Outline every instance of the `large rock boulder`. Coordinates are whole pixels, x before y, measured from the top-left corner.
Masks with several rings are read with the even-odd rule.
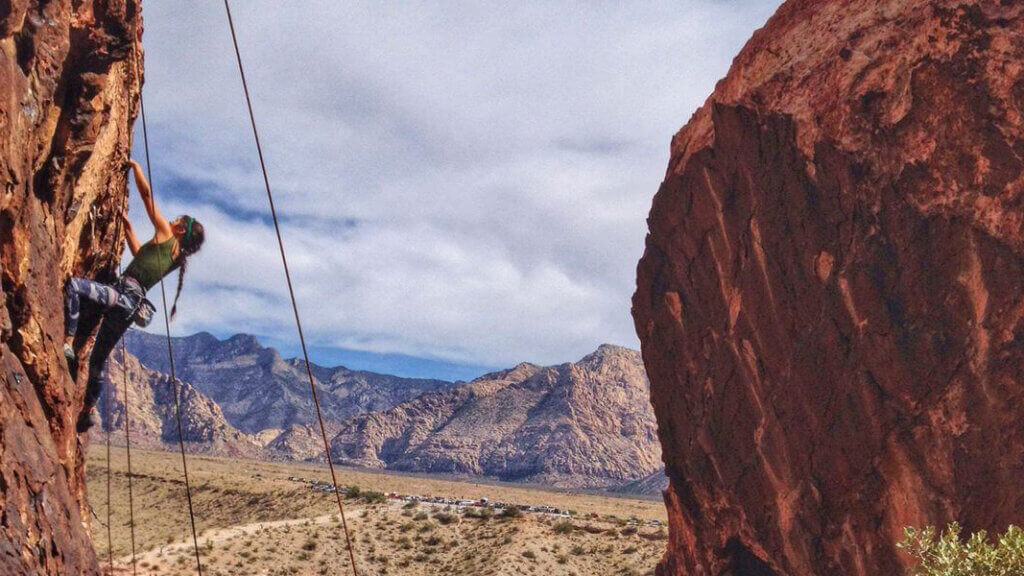
[[[640,262],[633,312],[647,367],[670,487],[665,494],[672,536],[659,575],[750,574],[899,574],[909,561],[895,547],[905,526],[959,521],[969,530],[999,530],[1024,520],[1024,289],[1024,71],[1024,3],[1009,0],[791,0],[750,40],[707,102],[673,140],[667,176],[653,203],[645,254]]]
[[[120,239],[115,237],[126,186],[124,167],[139,90],[139,79],[131,72],[139,9],[137,0],[18,0],[0,2],[0,219],[0,361],[4,365],[0,377],[0,574],[87,574],[99,572],[87,530],[89,516],[85,493],[82,446],[73,426],[83,403],[84,387],[73,383],[62,356],[62,285],[71,274],[98,277],[112,274],[120,251]]]

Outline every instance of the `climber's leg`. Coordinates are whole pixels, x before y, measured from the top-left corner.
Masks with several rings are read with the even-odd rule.
[[[131,317],[137,303],[131,294],[121,294],[116,306],[105,314],[92,349],[89,360],[89,373],[85,397],[85,404],[77,426],[79,432],[83,432],[93,425],[91,411],[95,406],[102,391],[107,383],[107,365],[109,356],[120,339],[131,324]]]
[[[64,288],[65,338],[63,349],[70,373],[75,376],[78,370],[77,355],[73,346],[74,338],[77,332],[81,303],[83,298],[100,306],[103,310],[107,310],[118,303],[120,294],[113,287],[84,278],[74,277],[69,279]]]
[[[113,288],[101,283],[84,278],[74,277],[69,279],[65,286],[64,310],[65,314],[65,336],[72,339],[77,331],[80,309],[81,299],[84,298],[100,306],[105,310],[110,308],[117,304],[119,293]]]

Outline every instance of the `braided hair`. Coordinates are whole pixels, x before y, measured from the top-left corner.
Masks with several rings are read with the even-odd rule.
[[[186,233],[178,239],[178,254],[175,264],[179,270],[178,282],[175,296],[170,315],[172,320],[176,314],[177,302],[183,287],[184,276],[186,271],[188,257],[198,252],[203,244],[205,237],[203,226],[191,216],[183,215],[180,219],[186,222]]]

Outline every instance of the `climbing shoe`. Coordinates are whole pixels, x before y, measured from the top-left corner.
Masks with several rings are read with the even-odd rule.
[[[86,433],[95,423],[93,415],[93,409],[85,408],[79,416],[76,426],[76,431],[80,434]]]
[[[65,343],[63,347],[64,355],[66,359],[69,371],[73,377],[77,375],[78,364],[78,360],[71,344]]]

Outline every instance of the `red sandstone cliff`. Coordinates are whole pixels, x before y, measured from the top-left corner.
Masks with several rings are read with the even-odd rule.
[[[749,42],[708,101],[673,139],[668,174],[652,205],[646,251],[639,265],[634,310],[671,485],[665,496],[672,524],[669,547],[659,575],[745,574],[899,574],[907,561],[894,547],[904,526],[960,521],[968,529],[999,529],[1024,521],[1024,322],[1024,128],[1024,4],[1015,1],[791,0]]]
[[[85,392],[69,378],[62,355],[62,284],[70,274],[100,277],[113,271],[120,244],[114,235],[126,185],[124,164],[139,91],[139,80],[130,72],[139,5],[137,0],[83,0],[79,1],[7,0],[0,2],[0,210],[0,263],[3,269],[0,296],[0,470],[0,574],[97,574],[96,559],[84,525],[88,521],[83,472],[82,446],[73,428]]]

